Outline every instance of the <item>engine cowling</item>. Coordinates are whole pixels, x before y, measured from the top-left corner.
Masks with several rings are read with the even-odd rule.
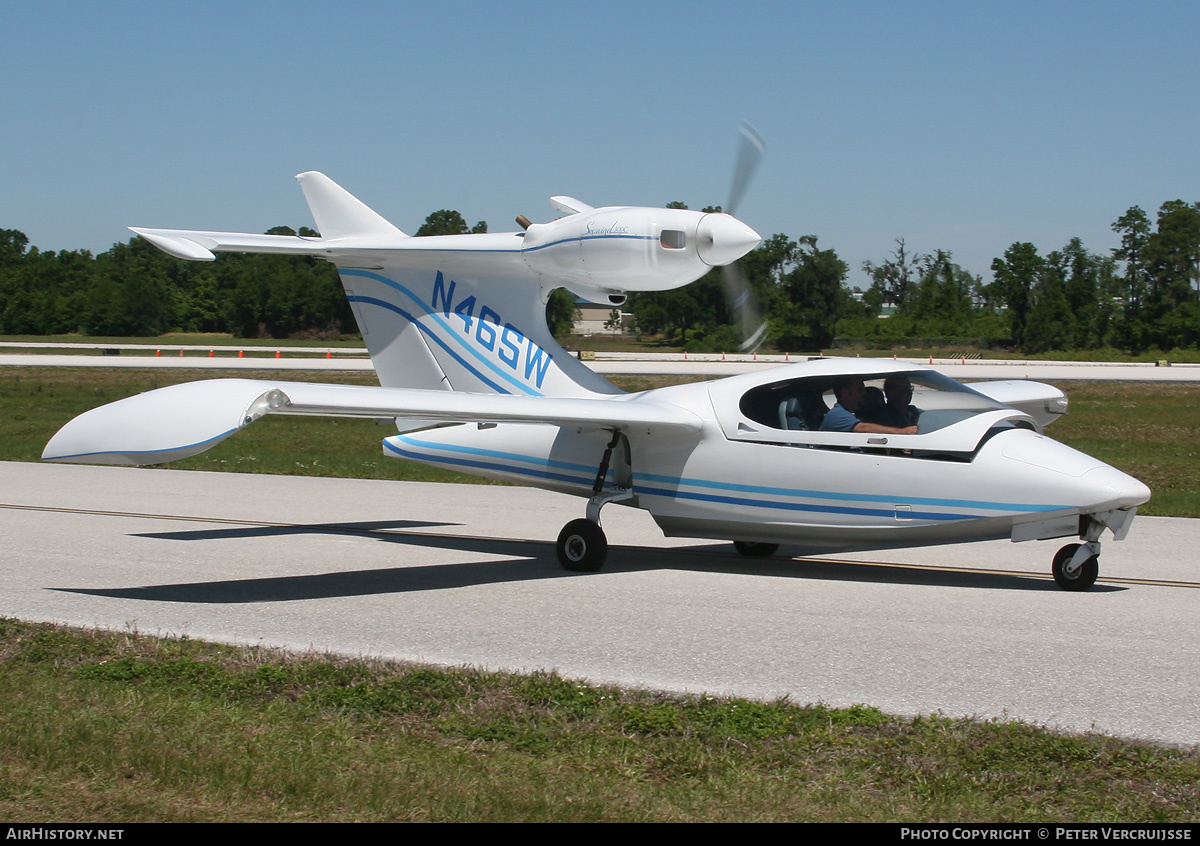
[[[608,207],[577,213],[546,224],[531,224],[525,232],[522,253],[527,265],[551,284],[564,286],[580,297],[597,303],[618,305],[627,291],[651,291],[672,290],[695,281],[713,267],[732,263],[761,243],[761,237],[748,226],[727,214],[641,207]]]

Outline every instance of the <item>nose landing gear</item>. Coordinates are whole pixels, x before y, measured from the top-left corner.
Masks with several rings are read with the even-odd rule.
[[[1052,568],[1053,577],[1059,587],[1068,591],[1086,591],[1094,584],[1098,577],[1098,563],[1100,548],[1099,542],[1090,542],[1082,544],[1074,543],[1062,547],[1054,557]]]
[[[1106,527],[1111,527],[1117,540],[1124,538],[1136,509],[1124,511],[1081,516],[1080,537],[1083,543],[1074,543],[1063,546],[1053,558],[1052,573],[1057,586],[1068,591],[1087,591],[1098,579],[1098,561],[1101,550],[1100,535]]]

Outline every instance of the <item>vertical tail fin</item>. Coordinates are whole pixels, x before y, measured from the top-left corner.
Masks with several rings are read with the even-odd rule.
[[[411,238],[326,176],[316,171],[297,175],[321,238],[230,232],[133,228],[135,232],[173,256],[192,261],[212,261],[218,251],[316,256],[335,264],[382,386],[535,396],[577,397],[621,392],[557,345],[545,322],[545,298],[562,280],[529,267],[523,248],[525,233],[476,234]]]
[[[484,263],[479,252],[416,248],[436,238],[411,238],[415,248],[379,257],[374,266],[350,266],[346,257],[333,256],[380,381],[385,386],[533,396],[581,397],[621,392],[561,347],[548,329],[539,281],[525,268],[518,254],[506,256],[487,249]],[[466,235],[449,238],[489,238]]]
[[[620,392],[557,345],[547,326],[541,278],[528,267],[523,256],[521,233],[463,235],[411,238],[323,174],[308,171],[297,175],[326,248],[315,252],[335,263],[382,386],[521,395],[582,396]]]

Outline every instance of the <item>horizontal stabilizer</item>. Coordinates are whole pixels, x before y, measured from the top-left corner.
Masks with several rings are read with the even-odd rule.
[[[297,176],[321,235],[316,238],[297,236],[194,230],[183,230],[129,227],[134,232],[170,255],[191,261],[214,261],[216,252],[222,251],[292,255],[312,255],[330,258],[365,249],[388,249],[409,237],[322,173],[306,172]]]
[[[172,256],[186,260],[201,261],[213,261],[217,257],[197,238],[189,238],[184,235],[130,227],[133,231],[152,244]]]
[[[668,404],[623,399],[555,398],[259,380],[215,379],[161,388],[90,410],[67,423],[46,445],[42,460],[105,464],[158,464],[200,453],[267,413],[337,417],[388,418],[418,418],[448,422],[507,422],[540,423],[602,429],[638,430],[655,434],[694,433],[702,427],[701,419],[687,410]]]
[[[295,236],[189,230],[155,229],[128,227],[135,233],[169,254],[178,258],[196,261],[211,261],[215,259],[214,252],[225,251],[295,255],[325,255],[329,250],[322,240]]]

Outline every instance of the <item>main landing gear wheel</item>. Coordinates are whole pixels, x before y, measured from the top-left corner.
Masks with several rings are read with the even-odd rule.
[[[1055,581],[1061,589],[1069,591],[1086,591],[1095,583],[1098,577],[1098,555],[1089,556],[1074,572],[1068,573],[1067,566],[1082,544],[1068,544],[1059,550],[1053,560],[1052,572]]]
[[[773,556],[777,551],[780,545],[771,543],[757,542],[735,541],[734,545],[737,551],[742,555],[748,557],[768,557]]]
[[[606,558],[607,550],[607,541],[603,530],[594,522],[583,518],[570,521],[562,530],[557,540],[556,549],[558,560],[564,569],[574,572],[596,572],[601,568]]]

